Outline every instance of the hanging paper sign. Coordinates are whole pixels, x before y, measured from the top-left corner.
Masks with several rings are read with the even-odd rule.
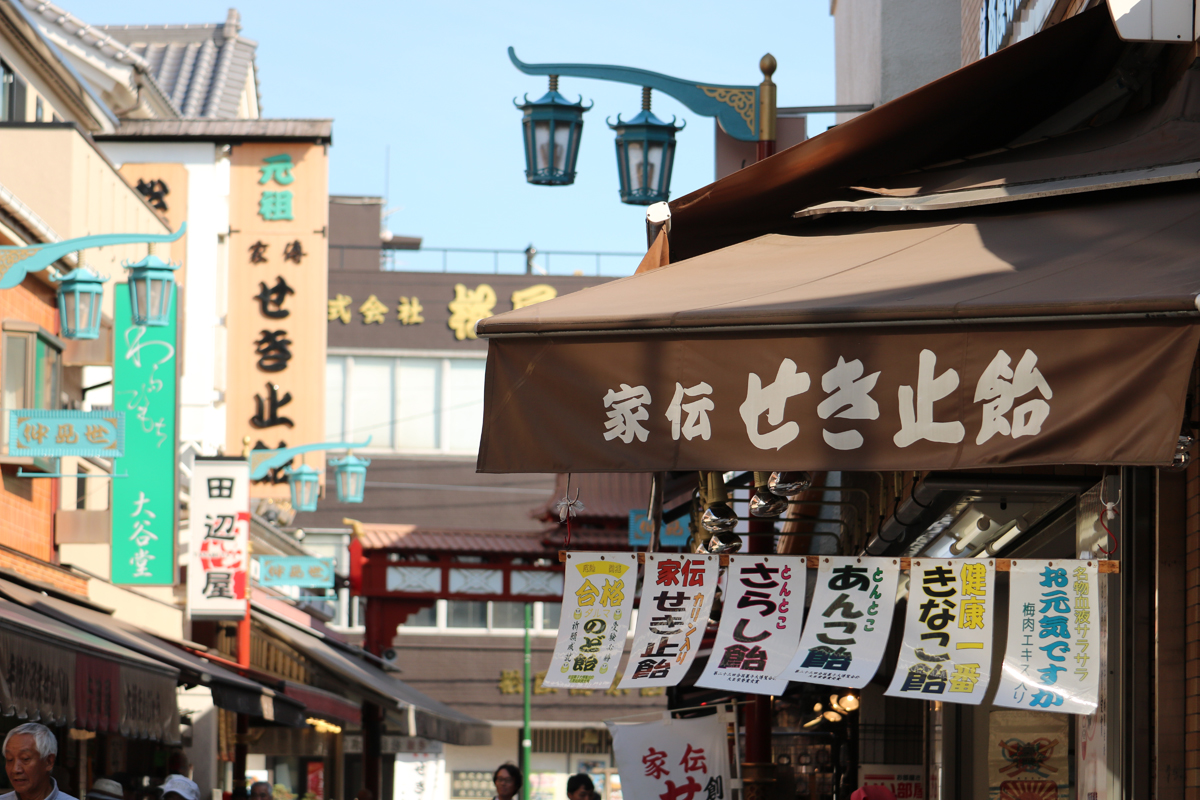
[[[779,677],[795,654],[800,639],[806,587],[807,560],[802,556],[735,555],[730,558],[723,611],[715,642],[704,673],[696,682],[697,686],[772,695],[781,694],[788,684],[787,677]]]
[[[1066,715],[1037,714],[1027,711],[1000,710],[989,714],[988,749],[989,796],[1002,800],[1031,798],[1035,800],[1066,800],[1070,795],[1070,777],[1068,719]]]
[[[246,591],[248,566],[249,506],[249,465],[247,461],[231,458],[196,458],[192,469],[190,516],[190,562],[188,572],[188,608],[193,619],[242,619],[246,614]]]
[[[1098,706],[1100,670],[1097,663],[1088,664],[1097,656],[1091,649],[1091,611],[1097,607],[1097,562],[1080,560],[1047,561],[1013,560],[1010,574],[1009,627],[1002,677],[994,702],[998,706],[1086,715],[1092,714]]]
[[[706,627],[719,576],[719,557],[712,555],[665,555],[647,554],[637,631],[630,656],[620,683],[621,688],[676,686],[689,669],[698,649]]]
[[[612,736],[614,755],[619,768],[623,796],[631,798],[666,798],[670,800],[724,800],[730,797],[730,774],[728,758],[727,723],[723,712],[706,717],[683,720],[668,719],[644,724],[607,723]]]
[[[562,614],[553,657],[542,686],[547,687],[605,689],[609,687],[617,670],[625,642],[636,587],[637,569],[637,553],[591,552],[567,553]]]
[[[992,642],[992,589],[995,579],[994,560],[958,559],[913,559],[911,568],[907,616],[898,665],[886,695],[978,705],[983,699],[989,685]]]
[[[844,556],[827,556],[820,559],[815,591],[807,623],[797,652],[782,676],[789,680],[813,683],[831,683],[861,689],[872,680],[878,668],[886,646],[893,615],[899,571],[899,560],[895,558],[860,558]]]

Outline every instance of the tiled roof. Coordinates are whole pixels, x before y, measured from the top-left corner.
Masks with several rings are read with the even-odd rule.
[[[420,528],[415,525],[389,524],[362,524],[362,541],[364,549],[384,549],[418,551],[442,551],[472,553],[540,554],[545,550],[539,534],[507,531],[466,530]]]
[[[149,73],[186,119],[232,119],[238,117],[241,100],[248,81],[253,80],[257,97],[257,79],[254,60],[257,43],[240,36],[240,18],[236,10],[230,9],[228,18],[223,24],[191,25],[94,26],[125,46],[145,62]],[[258,116],[260,110],[255,108],[252,116]]]
[[[583,519],[627,519],[630,511],[635,509],[646,510],[649,501],[651,478],[649,473],[615,473],[575,473],[570,476],[570,496],[575,499],[577,492],[584,509],[580,515]],[[690,497],[690,490],[694,485],[694,473],[669,479],[664,492],[664,507],[669,510]],[[537,518],[558,522],[556,504],[567,492],[567,475],[559,473],[556,477],[554,495],[547,503],[536,510]]]
[[[275,141],[293,139],[330,143],[332,139],[332,120],[328,119],[143,119],[131,120],[125,119],[113,133],[98,134],[97,138],[120,140],[128,139],[149,140],[186,139],[187,138],[238,142],[258,139]]]

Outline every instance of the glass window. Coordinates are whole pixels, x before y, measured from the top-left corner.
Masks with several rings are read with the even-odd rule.
[[[519,602],[508,602],[492,601],[492,628],[506,628],[523,629],[525,624],[525,603]]]
[[[485,361],[478,359],[456,359],[450,361],[446,402],[445,406],[448,424],[447,449],[456,452],[477,452],[482,430]]]
[[[11,107],[13,99],[13,84],[15,76],[8,65],[0,60],[0,121],[11,121]]]
[[[404,624],[405,626],[414,627],[436,627],[436,605],[430,605],[429,607],[423,608],[410,615]]]
[[[396,408],[396,445],[398,449],[431,450],[438,449],[440,444],[439,438],[440,418],[438,397],[439,393],[439,376],[441,360],[428,358],[397,358],[397,375],[398,401]]]
[[[350,438],[358,442],[368,436],[372,437],[372,447],[391,448],[393,443],[391,434],[393,405],[392,396],[392,375],[393,359],[369,357],[355,357],[352,366],[352,391],[350,395],[351,427]]]
[[[560,621],[561,613],[561,603],[555,603],[543,602],[542,607],[542,628],[545,630],[557,630]]]
[[[38,96],[36,99],[35,110],[35,122],[44,122],[44,105],[42,97]]]
[[[59,408],[59,390],[61,353],[48,342],[33,332],[4,331],[0,351],[0,433],[0,450],[7,452],[8,431],[7,426],[8,416],[7,411],[22,408],[55,409]]]
[[[463,601],[449,600],[447,604],[447,626],[451,628],[487,628],[487,601]]]
[[[327,440],[344,441],[344,394],[345,358],[337,356],[328,356],[326,367],[326,418],[325,427]]]

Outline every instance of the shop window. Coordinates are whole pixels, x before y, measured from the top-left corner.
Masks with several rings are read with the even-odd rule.
[[[61,370],[61,343],[52,335],[29,323],[6,322],[0,340],[0,452],[7,453],[9,411],[17,409],[57,409],[59,405]]]
[[[364,353],[360,355],[329,355],[326,366],[326,429],[330,436],[349,441],[360,441],[371,435],[371,448],[408,453],[448,454],[475,454],[482,431],[484,360],[470,357],[384,357]]]
[[[560,621],[562,604],[556,603],[544,602],[542,605],[542,624],[541,626],[543,630],[557,630]]]
[[[410,615],[404,624],[410,627],[436,627],[436,604],[421,609]]]
[[[26,85],[6,62],[0,61],[0,121],[13,122],[25,122],[26,90]]]
[[[447,627],[454,628],[475,628],[486,629],[488,624],[488,601],[460,601],[452,600],[447,602]]]
[[[525,621],[525,603],[519,602],[506,602],[495,601],[491,602],[492,610],[491,628],[524,629]]]

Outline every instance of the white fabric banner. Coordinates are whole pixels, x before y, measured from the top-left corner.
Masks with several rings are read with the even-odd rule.
[[[797,653],[781,676],[790,680],[814,683],[830,683],[861,689],[870,682],[878,669],[886,647],[894,610],[899,570],[899,558],[861,558],[849,556],[821,556],[813,600]]]
[[[981,704],[989,686],[993,630],[992,621],[993,588],[995,583],[994,559],[937,559],[915,558],[911,563],[907,616],[898,664],[887,695],[968,704]]]
[[[1008,636],[1001,680],[994,702],[997,706],[1085,715],[1091,715],[1098,706],[1100,673],[1098,654],[1102,641],[1092,635],[1092,609],[1097,608],[1098,565],[1096,560],[1014,560],[1011,565]]]
[[[621,791],[624,797],[639,800],[662,798],[670,800],[726,800],[731,797],[726,714],[720,712],[714,715],[695,719],[675,720],[668,718],[657,722],[641,724],[607,723],[613,738],[613,750],[619,770]]]
[[[677,685],[691,666],[704,634],[719,576],[719,557],[714,555],[670,554],[648,553],[646,559],[641,601],[633,647],[620,683],[621,688],[632,688]]]
[[[188,585],[187,590],[189,614],[196,619],[243,619],[247,614],[246,589],[249,577],[248,539],[249,535],[249,464],[246,460],[223,458],[196,458],[193,466],[191,488]]]
[[[807,561],[805,556],[732,555],[729,563],[722,615],[713,649],[704,672],[696,682],[696,686],[772,695],[782,694],[788,683],[787,677],[779,677],[796,652],[801,632],[806,588]]]
[[[605,689],[610,686],[618,669],[626,637],[636,589],[637,569],[637,554],[614,552],[570,552],[567,556],[561,618],[551,664],[542,685],[546,687]]]

